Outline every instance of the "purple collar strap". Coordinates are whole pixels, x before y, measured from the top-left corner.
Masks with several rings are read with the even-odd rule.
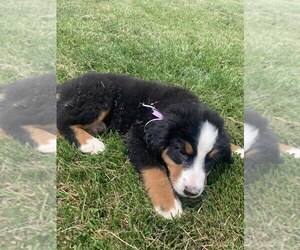
[[[157,118],[152,119],[145,124],[145,128],[150,122],[161,120],[164,118],[164,117],[160,111],[155,108],[155,107],[150,105],[142,104],[142,106],[149,108],[152,110],[152,115],[156,117]]]

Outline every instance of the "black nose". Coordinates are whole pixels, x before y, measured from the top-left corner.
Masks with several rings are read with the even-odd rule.
[[[199,192],[201,191],[187,187],[185,187],[184,192],[184,194],[191,197],[199,195]]]

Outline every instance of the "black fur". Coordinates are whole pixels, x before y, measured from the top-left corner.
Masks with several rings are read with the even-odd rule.
[[[49,127],[49,133],[55,133],[56,111],[55,110],[56,78],[55,73],[49,73],[35,77],[23,79],[6,85],[0,86],[0,94],[4,97],[0,102],[0,126],[5,133],[25,144],[28,144],[32,146],[36,146],[36,143],[31,138],[29,134],[22,126],[27,125],[46,125],[53,124],[53,128]]]
[[[278,164],[283,162],[283,159],[281,158],[276,135],[268,128],[268,120],[257,112],[249,109],[245,111],[244,117],[245,123],[249,124],[259,129],[259,133],[257,138],[255,142],[248,151],[254,150],[256,153],[248,157],[245,156],[244,162],[244,166],[245,172],[249,171],[252,167],[266,163],[272,163]]]
[[[192,160],[195,155],[191,156],[189,160],[183,156],[178,155],[183,141],[189,141],[195,149],[197,142],[197,137],[200,131],[201,124],[207,120],[216,126],[219,130],[219,137],[215,147],[219,152],[214,159],[207,159],[207,172],[220,160],[228,162],[232,162],[229,137],[225,131],[222,118],[215,112],[209,109],[193,94],[181,88],[133,78],[125,75],[111,74],[89,73],[66,82],[58,86],[57,115],[57,125],[59,130],[67,140],[78,145],[75,137],[69,127],[76,124],[80,124],[84,125],[93,122],[101,111],[111,110],[104,120],[107,128],[125,135],[126,140],[129,151],[130,160],[138,171],[150,166],[165,167],[161,157],[161,151],[167,147],[174,148],[173,154],[170,149],[168,153],[176,163],[180,159],[187,162]],[[152,114],[152,110],[142,105],[143,104],[152,105],[158,109],[164,117],[162,120],[146,123],[155,118]],[[179,150],[175,151],[177,146]]]

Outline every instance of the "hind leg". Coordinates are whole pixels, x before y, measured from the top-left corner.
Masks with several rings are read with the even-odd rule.
[[[55,153],[56,151],[56,135],[42,128],[38,125],[33,124],[31,125],[15,126],[5,127],[4,129],[0,128],[0,136],[10,136],[25,145],[28,145],[34,148],[43,153]]]
[[[116,89],[113,83],[97,74],[87,74],[80,77],[68,81],[63,84],[58,86],[57,93],[57,127],[60,135],[80,149],[83,153],[91,153],[93,154],[102,152],[104,149],[104,144],[95,138],[97,135],[105,129],[104,120],[110,112],[112,105],[113,107]]]
[[[103,152],[105,150],[105,146],[103,142],[97,139],[91,135],[83,129],[77,126],[72,126],[71,129],[73,132],[79,148],[83,153],[86,153],[95,154]]]
[[[21,127],[27,132],[28,140],[25,142],[30,144],[33,146],[39,151],[43,153],[55,153],[56,151],[56,135],[53,134],[41,128],[37,125],[26,125]]]
[[[103,121],[108,114],[110,110],[100,112],[97,118],[92,122],[88,124],[80,124],[68,126],[61,126],[58,130],[59,134],[69,141],[70,143],[75,145],[84,153],[96,154],[104,151],[105,147],[104,143],[96,138],[94,137],[103,131],[106,127]]]

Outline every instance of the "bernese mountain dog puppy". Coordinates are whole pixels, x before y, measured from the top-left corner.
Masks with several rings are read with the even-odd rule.
[[[239,151],[244,159],[244,166],[245,174],[252,170],[256,167],[267,163],[278,164],[283,163],[283,160],[280,153],[286,153],[292,155],[295,159],[300,158],[300,150],[294,147],[279,143],[276,134],[269,128],[268,124],[268,120],[256,111],[250,109],[246,109],[244,113],[244,149],[240,149]]]
[[[218,113],[208,108],[193,94],[181,88],[133,78],[125,75],[92,73],[88,73],[77,78],[68,81],[58,86],[57,95],[57,125],[59,133],[67,140],[78,147],[82,152],[94,154],[102,152],[105,148],[104,143],[95,137],[106,128],[124,134],[131,163],[139,173],[153,205],[158,213],[164,217],[169,219],[182,214],[182,207],[177,195],[194,198],[199,196],[205,188],[207,176],[216,164],[222,161],[229,163],[233,162],[229,137],[224,128],[224,122]]]
[[[11,83],[0,86],[0,128],[2,136],[10,136],[23,144],[28,145],[35,148],[42,153],[56,153],[56,101],[55,97],[56,93],[56,76],[54,72],[23,79]]]
[[[278,164],[283,162],[281,158],[280,153],[279,147],[276,135],[268,128],[268,122],[266,118],[262,117],[259,113],[252,110],[247,109],[244,113],[244,167],[245,171],[254,166],[265,163],[271,163]]]

